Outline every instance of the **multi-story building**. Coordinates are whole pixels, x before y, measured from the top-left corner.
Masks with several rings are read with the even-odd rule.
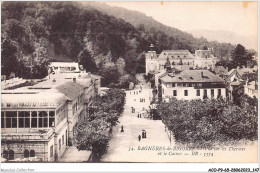
[[[152,45],[151,44],[150,50],[145,54],[146,60],[146,74],[150,73],[152,74],[156,74],[160,72],[162,70],[166,68],[165,65],[167,61],[170,61],[171,68],[175,68],[179,70],[187,70],[196,68],[200,68],[207,69],[214,68],[216,63],[218,59],[217,58],[213,56],[212,51],[205,46],[198,50],[195,50],[195,55],[191,54],[188,50],[163,50],[159,56],[155,53],[157,52],[153,50],[154,46]]]
[[[99,90],[100,82],[100,77],[95,75],[94,77],[88,73],[59,73],[45,79],[33,86],[20,88],[13,90],[2,90],[2,111],[1,116],[2,144],[1,149],[2,157],[8,160],[23,161],[31,160],[38,161],[58,161],[65,151],[67,146],[73,144],[74,130],[80,120],[87,120],[88,116],[88,107],[92,105],[94,99]]]
[[[186,70],[182,71],[173,71],[173,73],[168,73],[163,76],[159,79],[161,82],[162,94],[162,98],[165,100],[170,97],[174,97],[178,99],[190,100],[195,99],[213,98],[216,99],[221,96],[224,100],[226,98],[226,94],[225,81],[219,77],[207,70]]]
[[[8,91],[2,92],[2,100],[1,104],[2,108],[1,113],[1,149],[2,157],[8,160],[24,161],[28,160],[35,161],[53,161],[58,159],[64,152],[66,148],[68,135],[68,124],[67,120],[68,112],[66,104],[66,98],[64,94],[57,92],[53,90],[46,92],[33,91],[27,90],[29,91]]]

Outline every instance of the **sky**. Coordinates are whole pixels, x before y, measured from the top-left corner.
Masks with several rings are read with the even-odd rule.
[[[195,30],[211,30],[218,31],[216,30],[228,31],[233,32],[240,35],[249,36],[257,36],[257,2],[106,2],[108,5],[121,7],[137,11],[144,13],[148,16],[152,16],[156,20],[166,25],[174,27],[184,31]]]

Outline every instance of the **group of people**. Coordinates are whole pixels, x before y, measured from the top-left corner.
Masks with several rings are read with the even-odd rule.
[[[142,138],[146,138],[146,131],[144,130],[142,130],[142,137],[140,134],[138,137],[139,143],[141,139]]]

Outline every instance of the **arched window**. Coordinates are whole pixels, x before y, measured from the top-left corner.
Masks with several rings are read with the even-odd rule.
[[[31,114],[32,118],[31,116],[31,127],[33,128],[37,128],[37,112],[35,111],[34,110]]]
[[[8,159],[8,152],[9,151],[5,150],[3,152],[3,158]]]
[[[24,158],[28,158],[29,156],[29,152],[26,148],[24,151]]]
[[[35,157],[35,151],[34,150],[30,150],[30,157]]]
[[[9,156],[8,160],[14,160],[14,151],[13,150],[9,150]]]

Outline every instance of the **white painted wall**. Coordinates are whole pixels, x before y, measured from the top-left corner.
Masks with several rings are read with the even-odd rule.
[[[200,91],[200,96],[197,96],[197,89],[194,89],[194,87],[166,87],[163,83],[162,86],[162,97],[165,98],[170,97],[174,97],[179,100],[183,99],[184,100],[201,99],[203,99],[204,91],[204,89],[199,89]],[[224,100],[226,97],[226,89],[224,88],[208,88],[207,91],[207,97],[210,98],[211,98],[211,89],[214,89],[214,98],[217,99],[218,93],[218,89],[221,89],[221,95],[223,98]],[[173,90],[177,90],[177,96],[173,96]],[[184,92],[186,89],[188,92],[188,96],[186,96],[185,97]]]

